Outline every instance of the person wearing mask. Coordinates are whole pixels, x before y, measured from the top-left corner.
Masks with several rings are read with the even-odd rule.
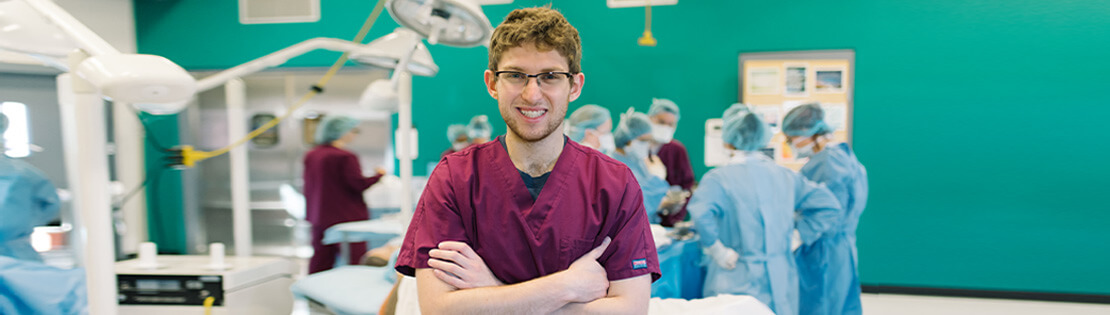
[[[472,118],[467,126],[467,136],[469,137],[471,145],[483,144],[489,141],[492,135],[492,126],[489,121],[488,116],[484,115],[477,115]]]
[[[447,129],[447,140],[452,143],[451,147],[446,150],[441,154],[441,158],[445,156],[462,150],[469,146],[469,140],[467,126],[460,124],[450,124]]]
[[[792,151],[800,158],[809,158],[799,172],[808,179],[825,185],[835,196],[844,210],[833,229],[812,243],[801,247],[795,253],[799,270],[801,314],[862,314],[855,231],[868,198],[868,183],[866,170],[846,143],[837,143],[832,140],[833,129],[826,123],[824,110],[817,104],[805,104],[794,108],[785,115],[782,128]]]
[[[736,294],[753,296],[780,315],[796,315],[798,311],[798,283],[794,258],[791,254],[791,236],[796,229],[805,244],[812,244],[835,225],[840,205],[827,189],[806,179],[791,170],[776,164],[759,150],[766,146],[771,137],[770,127],[755,114],[738,110],[724,118],[723,135],[727,148],[735,151],[728,165],[713,169],[705,175],[693,195],[688,206],[700,238],[699,242],[711,262],[708,266],[703,292],[705,297],[720,294]]]
[[[494,99],[507,128],[505,135],[442,159],[430,175],[404,239],[396,265],[397,272],[416,278],[420,311],[426,314],[647,314],[652,281],[660,276],[657,256],[640,192],[628,167],[564,136],[564,123],[570,103],[580,97],[586,77],[581,68],[581,42],[577,31],[559,12],[549,8],[525,8],[512,11],[494,31],[490,42],[488,70],[483,73],[488,94]]]
[[[672,186],[676,186],[686,191],[692,191],[695,184],[695,179],[688,153],[684,145],[673,137],[675,133],[680,116],[679,106],[669,99],[653,98],[648,113],[652,123],[652,135],[657,144],[654,148],[658,157],[666,167],[667,172],[666,181]],[[683,207],[675,213],[663,218],[663,226],[670,226],[685,219],[688,211]]]
[[[643,196],[644,206],[649,216],[651,223],[656,224],[660,223],[662,218],[656,213],[669,189],[669,185],[666,181],[666,168],[658,157],[651,155],[651,147],[654,142],[652,135],[652,126],[649,118],[642,113],[635,112],[630,108],[628,112],[621,115],[621,119],[614,132],[614,137],[617,149],[612,157],[628,166],[640,186]]]
[[[309,274],[329,270],[334,266],[339,249],[339,244],[323,245],[322,241],[327,228],[339,223],[368,220],[370,216],[369,209],[363,197],[363,191],[379,181],[386,171],[380,167],[376,169],[376,176],[364,177],[357,155],[345,149],[358,135],[359,120],[345,116],[329,116],[324,119],[318,128],[315,136],[318,146],[307,153],[304,159],[304,193],[307,219],[312,225],[312,244],[314,251],[309,263]],[[356,264],[366,251],[366,242],[350,243],[350,257],[344,257],[351,265]]]
[[[42,262],[42,258],[32,247],[30,239],[34,227],[45,225],[58,217],[60,203],[56,188],[46,177],[42,171],[27,163],[4,155],[4,138],[0,137],[0,256],[5,256],[20,260]],[[0,136],[7,129],[8,120],[5,115],[0,114]]]
[[[40,170],[25,162],[10,158],[3,154],[5,150],[2,134],[6,131],[8,120],[4,114],[0,114],[0,314],[76,314],[84,310],[87,303],[84,269],[59,269],[45,265],[40,255],[32,246],[30,238],[35,226],[44,225],[58,217],[60,202],[55,187]]]
[[[588,147],[594,148],[607,155],[611,155],[616,149],[614,138],[612,133],[613,125],[610,112],[609,110],[597,105],[590,104],[582,107],[573,112],[569,117],[567,121],[567,135],[570,139]]]

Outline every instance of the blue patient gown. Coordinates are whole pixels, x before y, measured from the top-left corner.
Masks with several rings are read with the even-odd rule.
[[[735,269],[727,270],[712,262],[708,263],[703,296],[709,297],[724,293],[750,295],[767,305],[778,315],[793,315],[798,313],[798,281],[793,257],[790,252],[790,239],[794,229],[798,229],[804,242],[811,243],[836,224],[840,208],[834,196],[825,188],[807,180],[793,171],[778,165],[761,153],[742,152],[728,165],[711,170],[703,178],[688,205],[703,248],[707,248],[719,240],[725,246],[740,254]]]
[[[656,212],[663,199],[666,195],[670,187],[669,183],[664,179],[650,174],[647,169],[647,165],[641,160],[619,152],[613,152],[612,157],[618,161],[623,163],[631,170],[641,189],[643,194],[644,206],[648,215],[649,223],[653,224],[657,224],[661,223],[661,218]]]
[[[44,225],[57,217],[59,210],[59,199],[54,185],[49,182],[41,171],[22,161],[9,158],[0,155],[0,256],[6,256],[22,260],[41,262],[41,256],[31,247],[30,237],[34,227]]]
[[[824,184],[836,197],[845,210],[841,215],[836,226],[814,243],[803,246],[796,252],[801,292],[801,314],[862,314],[855,233],[868,196],[868,185],[865,168],[861,165],[846,143],[829,147],[814,155],[801,170],[802,175],[813,181]]]
[[[19,260],[8,257],[0,256],[0,314],[87,314],[87,298],[85,284],[85,275],[83,269],[60,269],[48,266],[38,262]]]

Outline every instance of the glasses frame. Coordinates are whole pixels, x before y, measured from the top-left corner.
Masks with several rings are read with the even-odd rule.
[[[498,79],[503,79],[499,76],[504,73],[513,73],[522,75],[525,77],[525,81],[517,87],[523,87],[527,86],[529,81],[533,78],[535,78],[538,86],[542,88],[550,85],[545,85],[541,83],[539,76],[556,74],[565,76],[572,84],[574,81],[574,74],[569,72],[559,71],[555,71],[545,72],[534,74],[529,74],[519,71],[515,71],[510,70],[506,71],[493,71],[494,76]]]

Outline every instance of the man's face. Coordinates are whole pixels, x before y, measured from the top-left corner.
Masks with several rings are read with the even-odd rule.
[[[553,134],[561,135],[561,125],[567,112],[569,102],[576,100],[580,96],[585,76],[581,73],[576,74],[561,84],[542,84],[535,78],[530,78],[522,85],[515,85],[498,79],[492,70],[485,70],[485,80],[488,91],[492,97],[498,100],[499,111],[509,130],[524,140],[530,142],[542,140]],[[534,45],[527,44],[519,47],[511,48],[502,54],[497,71],[518,71],[529,75],[550,72],[569,72],[568,60],[555,50],[545,51],[538,51]]]
[[[665,112],[661,112],[649,118],[655,123],[661,125],[668,126],[673,128],[676,127],[678,119],[675,114]]]

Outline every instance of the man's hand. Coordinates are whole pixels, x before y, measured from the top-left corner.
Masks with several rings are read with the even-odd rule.
[[[442,281],[458,289],[465,289],[505,285],[495,277],[479,255],[474,252],[466,243],[451,241],[439,242],[438,249],[431,250],[428,254],[432,257],[428,262],[429,266],[433,268],[434,275]]]
[[[378,175],[386,175],[387,173],[387,172],[384,168],[380,167],[376,167],[375,169],[375,173]]]
[[[607,236],[601,245],[582,256],[572,263],[567,270],[563,271],[565,276],[567,286],[572,295],[571,302],[587,303],[602,298],[606,296],[609,286],[609,282],[606,271],[597,261],[610,244],[611,239]]]

